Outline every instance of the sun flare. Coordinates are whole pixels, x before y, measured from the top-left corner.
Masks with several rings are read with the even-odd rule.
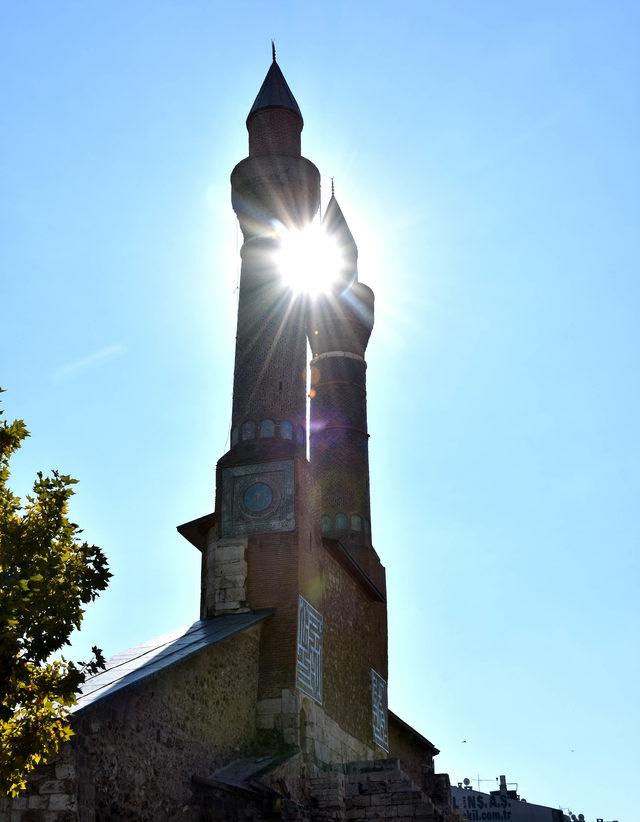
[[[280,234],[280,247],[277,253],[277,265],[285,282],[295,294],[308,294],[312,296],[328,292],[339,279],[343,265],[342,255],[337,243],[325,232],[320,224],[313,223],[300,230],[283,230]]]

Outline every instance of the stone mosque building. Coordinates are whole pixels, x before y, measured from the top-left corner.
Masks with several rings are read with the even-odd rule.
[[[312,299],[292,293],[276,263],[283,232],[294,232],[311,223],[320,209],[320,173],[301,153],[302,113],[273,55],[272,63],[248,115],[249,153],[231,173],[232,203],[243,233],[230,448],[217,462],[215,510],[177,529],[202,557],[200,619],[188,629],[169,634],[109,659],[106,670],[86,681],[73,717],[74,737],[59,759],[36,774],[25,796],[0,804],[0,822],[162,820],[433,820],[457,819],[450,808],[449,778],[434,771],[435,745],[387,708],[387,612],[385,570],[372,543],[369,483],[365,353],[374,322],[374,292],[358,278],[356,243],[333,193],[324,215],[323,228],[341,248],[341,266],[331,290]]]

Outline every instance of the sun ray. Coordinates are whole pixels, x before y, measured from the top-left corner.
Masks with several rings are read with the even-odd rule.
[[[340,279],[344,264],[343,255],[336,241],[325,232],[321,224],[312,223],[301,229],[289,230],[283,227],[278,229],[279,243],[280,247],[277,253],[277,265],[284,281],[295,295],[306,294],[313,296],[329,292]]]

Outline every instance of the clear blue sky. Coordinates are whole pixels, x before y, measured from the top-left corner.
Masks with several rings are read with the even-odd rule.
[[[325,200],[330,175],[360,247],[360,277],[377,291],[377,320],[368,356],[374,543],[388,571],[390,627],[390,706],[442,749],[437,765],[454,779],[507,775],[529,800],[628,822],[637,820],[639,654],[639,376],[640,8],[636,2],[415,2],[229,3],[193,2],[6,2],[0,12],[0,375],[8,417],[23,416],[33,434],[14,464],[14,488],[24,493],[36,469],[58,467],[81,479],[72,515],[108,554],[114,577],[108,590],[88,612],[75,654],[96,642],[109,654],[198,617],[199,557],[174,526],[212,510],[215,462],[225,448],[230,411],[238,243],[227,178],[234,164],[246,154],[245,117],[269,65],[271,36],[277,40],[279,61],[305,115],[304,152],[323,173]]]

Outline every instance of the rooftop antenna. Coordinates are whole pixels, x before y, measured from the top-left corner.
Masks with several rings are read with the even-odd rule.
[[[271,42],[272,52],[272,61],[276,63],[276,49],[274,40],[272,38]]]
[[[331,195],[334,196],[334,177],[331,177]]]

